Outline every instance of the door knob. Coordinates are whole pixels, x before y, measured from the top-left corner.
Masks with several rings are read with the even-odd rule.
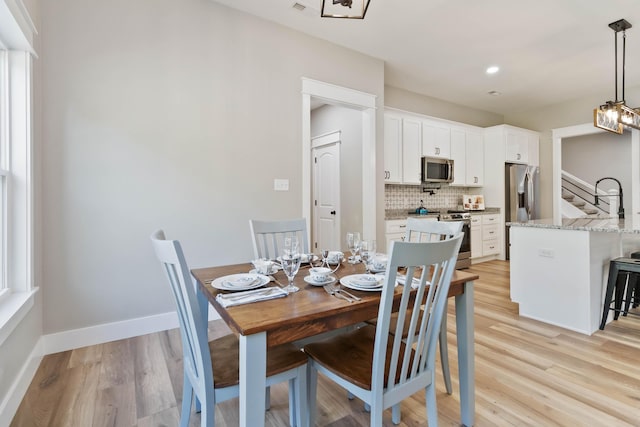
[[[332,215],[336,215],[336,211],[334,210],[329,213]]]

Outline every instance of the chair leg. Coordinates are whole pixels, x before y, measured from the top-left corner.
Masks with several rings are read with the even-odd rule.
[[[426,406],[428,425],[430,427],[437,427],[438,423],[438,412],[436,398],[436,391],[435,382],[433,382],[428,386],[426,388]]]
[[[311,427],[315,426],[316,411],[317,401],[316,403],[317,391],[317,377],[318,373],[315,367],[310,363],[307,366],[307,387],[308,417],[308,426]]]
[[[215,406],[212,399],[208,398],[204,403],[204,407],[201,413],[201,427],[215,427]]]
[[[629,273],[627,276],[626,286],[625,301],[625,305],[623,315],[626,317],[631,306],[633,296],[635,275],[634,273]]]
[[[377,404],[375,402],[371,405],[370,420],[370,427],[383,427],[383,413],[382,406],[381,402]]]
[[[624,297],[624,292],[626,287],[626,283],[628,279],[628,273],[623,275],[618,275],[615,292],[615,298],[614,305],[615,309],[614,316],[614,320],[617,320],[622,310],[622,301]]]
[[[350,392],[347,392],[347,396],[348,400],[353,400],[355,396]]]
[[[615,285],[617,278],[618,273],[618,269],[617,265],[614,261],[610,261],[609,272],[606,291],[604,304],[603,305],[603,313],[599,329],[604,330],[606,323],[608,319],[608,315]]]
[[[298,368],[298,373],[297,377],[294,381],[294,395],[295,418],[291,422],[292,426],[296,425],[298,427],[308,427],[309,423],[308,419],[309,413],[307,406],[308,400],[307,371],[309,366],[305,365]]]
[[[394,425],[396,425],[400,424],[401,420],[401,405],[402,404],[398,403],[392,406],[392,421]]]
[[[295,427],[293,426],[301,427],[297,422],[297,413],[298,409],[296,400],[297,388],[296,379],[290,379],[289,382],[289,410],[290,426]]]
[[[268,386],[265,391],[265,409],[266,411],[270,410],[270,387]]]
[[[450,371],[449,366],[448,349],[447,338],[447,311],[445,306],[444,313],[439,334],[439,342],[440,354],[443,376],[444,378],[446,391],[448,395],[452,395],[452,387]]]
[[[190,416],[192,404],[193,393],[193,389],[185,373],[184,378],[183,385],[183,389],[181,410],[180,427],[187,427],[189,423]]]

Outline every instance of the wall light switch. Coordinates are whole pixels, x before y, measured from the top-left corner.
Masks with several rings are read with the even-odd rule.
[[[277,191],[288,191],[289,189],[289,180],[287,179],[274,179],[274,190]]]

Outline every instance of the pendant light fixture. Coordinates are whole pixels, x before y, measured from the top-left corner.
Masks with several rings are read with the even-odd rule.
[[[640,130],[640,109],[631,108],[626,105],[625,98],[625,64],[626,42],[626,30],[632,27],[630,23],[624,19],[619,20],[609,24],[609,26],[615,33],[615,101],[609,101],[594,110],[594,126],[618,134],[622,134],[624,130],[624,126],[629,126]],[[622,99],[618,100],[618,33],[622,32]]]
[[[370,1],[371,0],[323,0],[322,4],[321,17],[340,18],[363,19],[367,11]]]

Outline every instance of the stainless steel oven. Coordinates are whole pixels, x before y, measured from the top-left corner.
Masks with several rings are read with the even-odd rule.
[[[462,229],[464,236],[460,248],[456,265],[456,269],[460,269],[469,268],[471,265],[470,255],[471,257],[471,244],[470,221],[470,214],[467,212],[449,211],[445,213],[440,213],[439,218],[440,221],[462,221],[463,225]]]

